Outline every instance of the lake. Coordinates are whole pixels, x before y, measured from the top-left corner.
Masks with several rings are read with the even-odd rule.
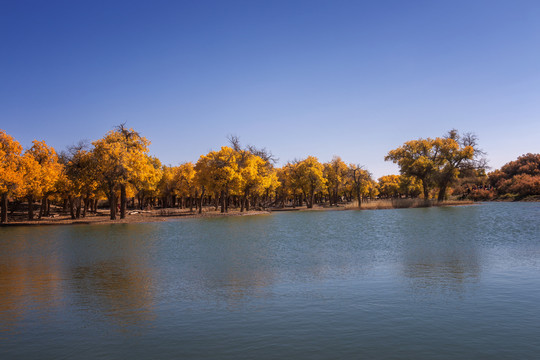
[[[537,359],[540,353],[540,203],[487,203],[472,206],[366,211],[277,212],[266,215],[176,220],[158,223],[23,227],[0,227],[0,359],[329,359]]]

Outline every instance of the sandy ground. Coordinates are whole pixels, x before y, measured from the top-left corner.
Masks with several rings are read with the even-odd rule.
[[[305,206],[292,208],[290,207],[265,211],[256,211],[240,212],[239,209],[232,209],[227,213],[222,213],[213,207],[203,208],[202,214],[199,214],[195,211],[192,212],[188,209],[180,209],[174,208],[150,210],[128,210],[125,219],[120,219],[119,213],[116,220],[109,220],[109,211],[105,209],[99,210],[97,214],[87,214],[87,216],[79,219],[71,219],[70,215],[65,213],[56,213],[49,217],[45,217],[41,219],[27,220],[27,214],[21,212],[10,218],[8,224],[0,224],[0,226],[23,226],[46,225],[96,224],[117,224],[167,221],[176,219],[191,218],[219,217],[226,216],[246,216],[268,214],[273,211],[326,211],[357,210],[357,208],[351,204],[341,204],[338,206],[315,206],[309,210]],[[366,210],[387,209],[395,208],[390,201],[383,201],[385,200],[363,204],[362,209]],[[470,205],[474,203],[470,201],[450,201],[434,205],[437,206],[447,206]]]
[[[0,226],[57,225],[86,224],[115,224],[168,221],[173,219],[192,218],[216,217],[227,216],[245,216],[265,214],[271,213],[268,211],[257,211],[241,212],[238,210],[231,210],[227,213],[222,213],[211,208],[203,209],[203,213],[199,215],[196,211],[191,212],[187,209],[167,209],[147,210],[143,211],[139,210],[129,210],[125,219],[120,219],[119,213],[116,220],[109,220],[109,210],[99,210],[97,214],[87,214],[87,216],[79,219],[71,219],[70,214],[55,214],[50,217],[44,217],[41,219],[35,219],[31,221],[24,219],[24,214],[17,214],[16,218],[11,220],[6,224],[0,224]]]

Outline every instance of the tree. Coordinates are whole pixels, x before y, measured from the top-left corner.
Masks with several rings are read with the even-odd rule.
[[[436,160],[436,171],[434,178],[439,190],[438,197],[438,201],[443,201],[446,197],[446,192],[448,187],[457,180],[461,169],[472,167],[475,165],[471,162],[473,160],[475,151],[472,145],[468,140],[464,143],[460,142],[460,136],[456,130],[451,130],[444,138],[436,138],[433,142],[433,146],[437,155]],[[465,139],[471,139],[470,137]]]
[[[22,147],[14,138],[7,134],[6,134],[4,130],[0,130],[0,194],[1,200],[0,204],[1,208],[1,212],[0,221],[5,224],[8,220],[7,214],[8,210],[8,198],[11,196],[15,196],[22,186],[23,178],[23,173],[21,170],[21,159]]]
[[[174,206],[173,196],[176,196],[177,184],[175,176],[178,170],[176,167],[167,166],[163,166],[162,171],[162,175],[160,180],[158,184],[159,193],[162,199],[162,207],[164,208]]]
[[[429,138],[409,141],[402,146],[389,152],[384,161],[391,161],[398,164],[402,175],[413,176],[417,178],[422,184],[424,199],[429,199],[429,191],[433,182],[433,177],[436,167],[436,163],[437,153],[433,146],[433,140]]]
[[[120,212],[120,217],[125,219],[126,205],[126,188],[129,183],[140,181],[150,175],[149,171],[153,172],[154,168],[146,156],[150,142],[132,129],[126,129],[123,124],[115,129],[107,133],[105,137],[94,142],[94,154],[96,158],[98,166],[98,172],[101,184],[105,187],[106,193],[109,200],[111,221],[116,219],[116,210],[117,198],[116,191],[120,190],[121,203]]]
[[[400,175],[399,178],[399,192],[403,194],[407,197],[415,198],[419,196],[422,192],[422,185],[420,181],[416,178],[412,176]]]
[[[70,211],[72,219],[80,218],[82,205],[84,205],[82,216],[86,216],[92,198],[97,197],[99,186],[98,164],[93,152],[89,149],[89,145],[83,141],[78,144],[70,147],[61,156],[61,161],[64,165],[64,173],[65,179],[61,179],[62,188],[64,186],[63,192],[69,203]]]
[[[330,162],[324,164],[324,176],[327,181],[328,190],[329,194],[329,199],[330,205],[334,204],[337,206],[338,202],[338,198],[342,189],[345,185],[346,179],[348,172],[348,168],[345,162],[338,156],[334,156]]]
[[[158,158],[145,153],[141,159],[141,169],[140,176],[135,176],[130,179],[130,183],[133,188],[138,201],[138,207],[142,210],[148,199],[157,195],[157,190],[163,175],[163,166]]]
[[[497,170],[489,174],[489,183],[496,188],[499,195],[508,194],[516,195],[518,197],[523,197],[531,195],[540,195],[540,154],[529,153],[519,157],[515,160],[503,165],[500,170]]]
[[[372,178],[371,180],[371,175],[363,166],[356,164],[350,164],[349,167],[348,175],[351,184],[355,192],[358,203],[358,207],[361,208],[362,203],[362,199],[364,195],[368,195],[373,192],[373,188],[374,186]]]
[[[34,140],[31,148],[26,151],[22,159],[24,172],[23,187],[23,195],[28,199],[28,216],[29,220],[33,220],[33,204],[35,199],[42,198],[42,205],[46,203],[48,198],[55,189],[56,183],[61,174],[62,166],[58,161],[58,157],[54,149],[48,145],[43,141]],[[43,205],[39,214],[42,215]]]
[[[195,170],[194,165],[190,162],[186,162],[188,163],[181,164],[177,169],[175,176],[177,192],[177,195],[182,198],[182,207],[186,206],[185,205],[185,198],[188,198],[189,203],[190,211],[193,211],[194,199],[196,199],[198,190],[197,184],[195,180]]]
[[[226,212],[228,211],[226,198],[229,196],[229,191],[239,185],[240,176],[238,166],[238,152],[229,147],[225,146],[218,151],[212,151],[207,154],[200,157],[195,166],[196,174],[196,180],[202,190],[201,193],[199,213],[202,212],[202,198],[207,190],[216,194],[216,198],[219,196],[221,200],[221,212]]]
[[[397,197],[400,193],[400,175],[386,175],[378,179],[378,185],[381,196],[388,198]]]
[[[389,152],[385,159],[398,164],[402,175],[416,177],[422,184],[424,199],[429,199],[429,191],[435,184],[439,188],[438,201],[444,200],[447,189],[458,177],[461,171],[470,168],[479,168],[486,165],[480,156],[484,153],[476,148],[477,138],[472,134],[467,134],[460,136],[456,130],[451,130],[445,137],[432,139],[431,138],[408,141],[402,146]]]
[[[315,200],[315,193],[325,191],[327,180],[323,177],[324,166],[320,163],[316,157],[308,156],[307,158],[297,163],[295,171],[299,187],[302,191],[307,203],[307,208],[312,208]]]

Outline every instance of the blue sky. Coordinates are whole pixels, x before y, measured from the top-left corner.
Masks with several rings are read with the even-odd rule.
[[[376,177],[399,171],[396,165],[384,161],[384,154],[410,139],[441,136],[452,128],[476,134],[494,169],[524,153],[540,151],[540,1],[430,1],[256,1],[54,1],[0,0],[0,126],[27,148],[33,139],[44,140],[59,151],[83,139],[95,140],[122,122],[152,140],[151,152],[168,165],[197,160],[199,155],[227,144],[226,135],[238,135],[243,143],[269,148],[283,162],[315,154],[323,162],[338,154],[347,162],[364,164]]]

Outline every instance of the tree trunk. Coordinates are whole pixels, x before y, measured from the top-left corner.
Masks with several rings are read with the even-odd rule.
[[[29,220],[33,220],[34,216],[33,205],[34,199],[33,201],[33,196],[29,196],[27,197],[28,201],[28,218]]]
[[[221,213],[224,213],[225,211],[225,200],[224,191],[222,190],[220,195],[221,209]]]
[[[41,201],[39,215],[38,214],[38,219],[41,219],[45,212],[46,208],[46,197],[43,197]]]
[[[68,197],[69,207],[71,219],[76,219],[76,217],[74,209],[74,200],[72,196],[70,196]]]
[[[46,211],[45,215],[48,216],[50,216],[50,203],[51,203],[49,199],[46,199]]]
[[[309,195],[309,198],[307,194],[305,194],[306,200],[306,204],[307,208],[313,208],[314,200],[314,191],[311,191]]]
[[[438,195],[438,201],[440,202],[445,200],[446,194],[446,186],[441,186],[443,187],[440,187]]]
[[[114,190],[114,186],[110,186],[109,191],[109,197],[110,215],[110,219],[112,220],[116,220],[116,194]]]
[[[121,192],[121,201],[120,214],[120,218],[123,219],[126,217],[126,208],[127,204],[126,191],[126,186],[127,185],[123,184],[120,186]]]
[[[7,223],[8,221],[7,215],[8,211],[8,200],[7,193],[3,193],[1,196],[1,205],[0,203],[1,209],[1,215],[0,219],[1,223]]]
[[[82,214],[83,217],[85,217],[88,210],[89,204],[89,198],[88,196],[84,198],[84,206]]]
[[[79,219],[81,214],[81,196],[77,197],[75,202],[76,206],[76,219]]]
[[[199,209],[198,213],[200,214],[202,213],[202,209],[203,199],[205,191],[203,187],[202,193],[201,191],[201,195],[199,199]]]
[[[424,196],[424,200],[426,200],[426,202],[429,198],[429,191],[427,181],[423,180],[422,179],[423,192]]]

